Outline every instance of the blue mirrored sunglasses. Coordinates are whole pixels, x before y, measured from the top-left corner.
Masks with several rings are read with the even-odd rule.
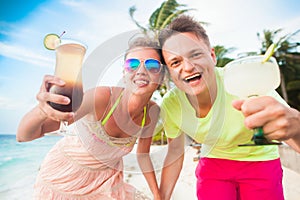
[[[144,62],[145,69],[152,73],[159,73],[162,67],[162,66],[161,62],[155,59],[147,59],[143,61],[140,60],[135,58],[129,58],[131,59],[127,59],[124,64],[124,67],[126,71],[131,73],[137,70],[142,62]]]

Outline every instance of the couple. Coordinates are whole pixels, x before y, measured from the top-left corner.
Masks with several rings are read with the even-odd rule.
[[[157,44],[144,39],[139,39],[132,43],[125,55],[123,75],[125,87],[98,87],[85,93],[83,104],[76,113],[63,113],[53,110],[46,102],[51,101],[65,105],[70,101],[65,97],[49,95],[47,87],[48,83],[61,85],[65,84],[53,76],[46,76],[37,97],[39,104],[23,117],[20,123],[17,135],[17,141],[28,141],[41,137],[47,132],[59,129],[58,119],[67,119],[70,123],[76,120],[79,128],[76,136],[68,136],[61,139],[48,154],[41,167],[35,186],[35,198],[42,199],[148,199],[144,195],[123,182],[122,165],[122,157],[131,151],[136,141],[138,162],[153,195],[153,199],[170,199],[181,170],[184,157],[184,133],[189,135],[196,141],[202,144],[202,155],[196,170],[198,199],[210,200],[219,199],[284,199],[282,185],[282,171],[277,146],[237,147],[238,144],[247,142],[253,133],[249,130],[255,127],[263,127],[267,138],[284,141],[300,153],[300,113],[286,104],[274,90],[269,96],[245,100],[240,100],[224,91],[222,79],[222,69],[215,67],[216,57],[205,31],[199,23],[187,16],[179,16],[169,25],[168,29],[162,30],[159,37],[160,48]],[[168,140],[168,152],[164,162],[160,185],[158,186],[149,153],[152,137],[159,115],[161,115]],[[152,94],[162,82],[165,70],[161,63],[165,63],[176,86],[164,96],[161,108],[151,100]]]

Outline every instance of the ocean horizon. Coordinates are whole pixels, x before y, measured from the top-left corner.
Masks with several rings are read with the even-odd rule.
[[[28,142],[23,142],[21,143],[16,141],[16,134],[5,134],[1,133],[0,136],[0,200],[14,200],[33,199],[32,195],[33,191],[33,186],[41,163],[48,152],[52,147],[62,136],[47,136]]]

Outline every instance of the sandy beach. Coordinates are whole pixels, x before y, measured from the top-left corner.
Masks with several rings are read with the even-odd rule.
[[[2,172],[0,169],[0,200],[11,200],[32,199],[33,187],[40,163],[53,144],[56,142],[57,138],[42,138],[33,142],[21,145],[16,143],[14,137],[10,137],[9,143],[1,147],[6,154],[1,156],[7,160],[5,167],[2,167]],[[198,162],[193,160],[197,155],[197,149],[187,145],[186,147],[185,158],[182,172],[176,185],[173,195],[172,200],[196,200],[196,180],[194,172]],[[124,158],[124,177],[125,181],[133,185],[137,188],[142,191],[150,197],[152,196],[147,184],[139,168],[136,158],[135,149],[129,155]],[[283,180],[285,197],[286,200],[300,200],[300,174],[291,169],[291,167],[283,167],[284,176]],[[151,157],[156,171],[158,182],[160,177],[162,165],[167,150],[167,146],[159,146],[153,145],[151,148]],[[297,162],[293,155],[295,152],[291,151],[290,154],[283,153],[282,161],[286,160],[290,161],[290,166],[297,166]]]
[[[196,194],[196,189],[195,187],[196,183],[196,179],[194,173],[195,169],[197,165],[197,161],[192,160],[197,156],[197,151],[194,147],[187,146],[186,149],[185,158],[182,172],[176,185],[172,198],[172,200],[181,200],[185,199],[192,200],[197,199]],[[300,174],[288,168],[283,167],[283,176],[284,194],[286,200],[300,200]],[[125,168],[125,172],[124,177],[126,181],[145,193],[151,198],[151,193],[143,176],[138,169],[138,165],[133,165],[132,158],[133,157],[124,159]],[[152,159],[156,168],[157,177],[159,182],[160,172],[161,172],[160,167],[166,152],[166,146],[153,146],[152,151]]]

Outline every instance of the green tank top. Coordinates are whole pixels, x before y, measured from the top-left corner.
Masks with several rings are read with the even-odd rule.
[[[123,95],[123,90],[121,93],[114,104],[113,105],[112,107],[105,118],[102,121],[101,123],[103,127],[107,121],[113,113],[116,108],[118,105]],[[145,124],[146,118],[146,114],[147,110],[145,105],[144,107],[143,111],[144,109],[143,118],[141,123],[141,127],[143,128]]]

